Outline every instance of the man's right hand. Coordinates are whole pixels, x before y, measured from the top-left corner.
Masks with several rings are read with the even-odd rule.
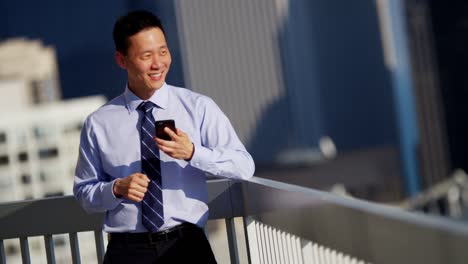
[[[114,194],[118,197],[123,197],[136,202],[141,202],[147,190],[148,185],[150,180],[146,175],[139,173],[135,173],[123,178],[117,179],[114,184],[113,189]]]

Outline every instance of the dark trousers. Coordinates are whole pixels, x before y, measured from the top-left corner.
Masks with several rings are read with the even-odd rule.
[[[185,223],[167,232],[158,233],[150,235],[146,233],[133,234],[129,233],[116,234],[114,233],[110,234],[109,241],[103,264],[132,264],[136,263],[141,264],[149,263],[153,264],[168,263],[216,263],[212,250],[206,237],[202,229],[192,224]]]

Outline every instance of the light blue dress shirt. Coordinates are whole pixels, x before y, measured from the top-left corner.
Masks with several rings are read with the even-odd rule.
[[[254,163],[250,155],[240,141],[228,119],[212,99],[186,89],[165,84],[148,100],[156,104],[153,113],[155,120],[174,119],[177,127],[188,134],[195,147],[194,155],[190,161],[174,159],[160,150],[165,224],[160,229],[165,229],[183,222],[194,223],[201,227],[205,225],[208,218],[206,179],[205,172],[227,178],[244,180],[254,176]],[[78,160],[74,180],[74,195],[87,212],[106,212],[104,232],[147,232],[141,221],[141,203],[117,197],[113,194],[113,184],[117,178],[122,178],[141,171],[140,150],[140,137],[139,133],[142,116],[136,108],[143,101],[127,88],[124,93],[101,107],[87,118],[82,129]]]

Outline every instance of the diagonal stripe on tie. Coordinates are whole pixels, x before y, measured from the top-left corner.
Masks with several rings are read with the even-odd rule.
[[[151,166],[151,162],[143,156],[142,159],[143,163],[142,161],[142,165],[144,163],[148,165],[155,174],[160,175],[159,169],[158,171],[152,164]],[[142,171],[146,173],[146,170],[144,170]]]
[[[151,148],[148,144],[143,141],[142,142],[142,143],[146,148],[148,150],[151,152],[151,155],[152,153],[154,157],[159,158],[158,156]],[[155,142],[151,143],[154,144],[154,143]]]
[[[143,200],[144,205],[156,216],[161,219],[163,219],[163,217],[151,207],[154,206],[147,203],[147,202]],[[148,211],[145,215],[147,216],[149,212]]]
[[[147,229],[158,229],[158,227],[159,225],[154,223],[150,218],[145,215],[143,215],[143,220],[148,223],[145,225],[148,225],[150,228]]]
[[[151,123],[151,120],[147,117],[145,115],[145,117],[151,126],[152,127],[154,128],[155,127],[154,123]]]
[[[147,101],[140,104],[137,110],[141,111],[142,117],[140,133],[141,141],[141,157],[142,171],[151,179],[147,192],[143,199],[142,206],[142,224],[151,232],[157,232],[164,223],[163,201],[161,183],[161,175],[159,155],[159,151],[153,139],[155,133],[154,120],[152,113],[155,105],[151,102]]]
[[[160,188],[160,186],[158,185],[153,181],[150,183],[154,185],[162,191]]]
[[[143,127],[142,128],[147,135],[147,137],[148,137],[152,138],[152,134],[149,132],[147,128]]]
[[[155,200],[156,201],[162,205],[161,201],[160,201],[154,196],[155,195],[151,193],[153,192],[148,191],[147,193],[152,196],[153,196],[153,197]]]

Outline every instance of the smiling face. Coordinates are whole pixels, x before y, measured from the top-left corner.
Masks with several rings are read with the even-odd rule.
[[[164,34],[160,28],[153,27],[141,31],[128,38],[130,44],[126,55],[121,52],[117,51],[115,55],[117,63],[121,67],[127,71],[129,89],[142,99],[145,100],[151,97],[157,89],[161,88],[163,85],[171,64],[171,57]]]

